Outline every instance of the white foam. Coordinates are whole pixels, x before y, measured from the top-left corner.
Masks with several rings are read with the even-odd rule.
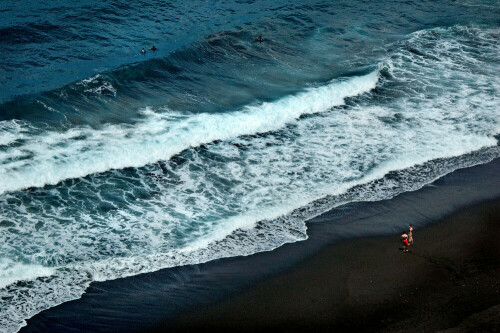
[[[97,74],[93,76],[82,80],[76,83],[76,85],[80,85],[87,86],[89,85],[87,84],[94,83],[102,76],[99,74]]]
[[[186,149],[217,140],[228,140],[239,136],[277,130],[302,115],[325,111],[334,106],[343,104],[346,97],[355,96],[369,91],[374,88],[378,80],[378,70],[367,75],[346,80],[333,82],[326,86],[312,89],[294,96],[287,97],[277,101],[248,107],[240,111],[223,114],[202,114],[186,116],[175,112],[157,114],[147,108],[144,112],[146,118],[133,126],[123,125],[110,125],[98,130],[87,128],[73,128],[65,132],[48,132],[27,138],[27,142],[20,147],[12,148],[0,152],[0,193],[31,187],[41,187],[48,184],[56,184],[65,179],[83,177],[90,174],[129,167],[140,167],[159,160],[165,160]],[[31,158],[23,159],[28,154]]]
[[[93,88],[85,89],[84,92],[91,93],[99,95],[112,95],[116,97],[117,90],[108,82],[104,82],[103,84]]]
[[[391,75],[378,86],[384,99],[362,99],[345,109],[331,109],[332,105],[342,104],[345,96],[368,90],[377,83],[377,72],[314,89],[275,102],[251,106],[232,114],[191,116],[172,112],[159,113],[144,109],[144,120],[132,126],[109,126],[99,131],[83,128],[36,137],[20,149],[10,151],[10,157],[22,157],[29,149],[43,168],[50,166],[63,173],[81,163],[82,174],[123,165],[142,166],[150,160],[165,159],[176,151],[218,139],[223,140],[202,150],[188,150],[179,163],[150,164],[132,172],[116,170],[105,175],[93,174],[87,178],[48,190],[10,192],[0,196],[0,205],[6,208],[3,218],[14,226],[0,234],[1,250],[12,254],[29,248],[29,261],[62,268],[46,279],[34,279],[28,287],[7,286],[0,290],[0,328],[13,332],[27,318],[44,309],[80,296],[91,281],[103,281],[180,265],[199,263],[219,258],[271,250],[285,243],[307,239],[305,220],[344,202],[386,199],[405,191],[415,190],[440,176],[456,169],[486,162],[500,155],[500,150],[492,134],[498,133],[499,81],[496,70],[476,61],[474,53],[455,54],[449,51],[460,46],[452,29],[417,32],[395,50],[380,67]],[[19,160],[17,172],[26,176],[31,185],[36,166],[26,166],[26,160]],[[406,46],[420,47],[434,57],[415,55]],[[102,211],[94,207],[103,204],[116,205],[116,210]],[[255,138],[241,135],[275,131]],[[323,113],[296,120],[302,113]],[[396,170],[403,170],[394,177],[383,176]],[[146,198],[137,197],[136,193],[148,193]],[[478,32],[473,29],[471,38],[476,38]]]
[[[0,288],[3,288],[18,281],[26,281],[35,280],[36,278],[49,276],[55,274],[55,269],[34,264],[25,264],[13,261],[13,260],[5,258],[0,258]]]
[[[9,121],[0,121],[0,145],[7,145],[11,144],[17,140],[23,139],[27,130],[20,121],[16,120]]]

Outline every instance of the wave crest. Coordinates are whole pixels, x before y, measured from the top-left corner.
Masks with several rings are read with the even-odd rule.
[[[243,135],[262,133],[279,129],[303,115],[321,112],[344,103],[345,98],[365,93],[375,88],[379,74],[377,70],[366,75],[342,80],[335,80],[328,85],[309,89],[296,95],[286,97],[274,102],[267,102],[252,106],[248,106],[239,111],[221,114],[200,114],[192,116],[186,116],[174,111],[155,113],[149,108],[143,111],[145,118],[134,125],[109,125],[97,130],[86,127],[73,128],[65,132],[47,132],[28,137],[20,146],[10,147],[0,153],[0,177],[6,180],[0,184],[0,194],[5,192],[56,184],[67,179],[83,177],[91,174],[129,167],[139,167],[161,160],[166,160],[184,150],[217,140],[227,140]],[[10,131],[9,135],[20,134],[25,128],[2,126]]]

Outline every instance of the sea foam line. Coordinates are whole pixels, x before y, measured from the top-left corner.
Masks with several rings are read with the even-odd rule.
[[[217,140],[228,140],[241,136],[277,130],[303,115],[326,111],[332,107],[344,104],[345,98],[363,94],[375,88],[380,72],[376,70],[366,75],[343,80],[336,80],[325,86],[309,89],[296,95],[286,97],[274,102],[266,102],[253,106],[247,106],[236,112],[220,114],[201,114],[189,116],[174,112],[159,114],[147,109],[143,112],[146,118],[133,125],[108,125],[98,130],[85,127],[73,128],[65,132],[48,132],[31,136],[25,135],[26,140],[21,146],[8,148],[0,154],[0,193],[55,184],[67,179],[83,177],[90,174],[129,167],[139,167],[161,160],[165,160],[186,149]]]
[[[15,282],[20,281],[34,280],[39,277],[49,276],[55,273],[55,270],[56,269],[35,264],[24,264],[5,258],[0,258],[0,289],[5,287]]]

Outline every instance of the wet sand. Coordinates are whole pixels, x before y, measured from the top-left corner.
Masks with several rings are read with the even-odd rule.
[[[231,257],[201,264],[175,267],[115,280],[92,283],[80,299],[64,303],[40,313],[29,319],[21,332],[147,332],[194,331],[210,329],[247,331],[266,327],[278,331],[306,331],[310,330],[424,332],[460,327],[473,327],[473,332],[481,325],[480,331],[499,331],[493,319],[498,318],[499,304],[499,248],[495,243],[500,222],[500,158],[489,163],[453,172],[414,192],[407,192],[388,200],[354,203],[338,207],[307,222],[309,240],[284,245],[274,250],[243,257]],[[409,223],[415,225],[415,244],[410,253],[401,253],[399,236]]]
[[[319,330],[332,331],[430,332],[449,329],[445,332],[481,331],[492,332],[500,331],[500,244],[496,238],[500,233],[500,198],[464,208],[448,216],[438,223],[414,232],[415,243],[408,254],[399,250],[399,235],[365,238],[348,240],[325,248],[296,266],[261,282],[244,291],[209,306],[199,307],[157,327],[155,331],[194,331],[212,329],[219,331],[270,329],[277,331],[300,331]]]

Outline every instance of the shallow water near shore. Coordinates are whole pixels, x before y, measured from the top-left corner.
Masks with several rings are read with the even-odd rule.
[[[0,135],[0,330],[17,331],[31,315],[81,296],[91,282],[111,280],[171,267],[272,250],[286,243],[305,240],[308,236],[305,221],[337,206],[356,201],[378,201],[421,188],[441,176],[458,169],[486,163],[500,156],[498,147],[500,95],[500,10],[495,2],[387,3],[341,2],[227,2],[190,8],[178,2],[166,6],[152,3],[138,11],[134,2],[118,4],[85,1],[76,5],[64,1],[27,7],[23,2],[0,5],[0,46],[14,56],[1,60]],[[140,48],[154,43],[159,51],[138,55]],[[265,36],[264,43],[254,41],[259,33]]]
[[[415,228],[415,237],[419,245],[415,251],[421,254],[428,250],[420,244],[430,241],[422,233],[422,229],[439,227],[443,218],[448,219],[448,215],[459,215],[469,207],[489,201],[496,202],[500,196],[500,158],[489,163],[456,171],[416,191],[403,193],[392,199],[372,202],[355,202],[337,207],[307,222],[308,239],[302,242],[289,243],[272,251],[262,252],[249,256],[226,258],[208,262],[203,264],[174,267],[118,280],[92,283],[81,299],[69,302],[43,312],[31,318],[21,332],[35,332],[39,331],[64,332],[69,328],[76,332],[118,330],[124,332],[158,332],[182,330],[195,331],[208,325],[223,330],[244,326],[238,321],[209,319],[205,314],[211,312],[215,315],[227,314],[228,306],[218,307],[222,303],[234,301],[243,293],[252,295],[255,289],[273,279],[285,279],[299,267],[307,270],[308,264],[303,265],[325,250],[334,249],[344,241],[353,244],[379,239],[375,236],[390,235],[393,240],[388,246],[391,253],[399,254],[399,234],[411,223]],[[265,307],[271,304],[267,297],[260,296],[256,299],[250,296],[250,301]],[[323,293],[335,293],[343,287],[327,284]],[[330,258],[333,262],[324,262],[325,266],[343,265],[343,258]],[[236,309],[232,315],[248,321],[249,315]],[[275,318],[266,326],[280,328],[282,323]],[[266,319],[256,319],[247,328],[261,325]],[[423,278],[416,273],[402,281]],[[360,253],[354,253],[350,260],[364,260],[357,257]],[[294,299],[290,303],[301,304],[300,300]],[[310,318],[309,323],[323,324]],[[358,278],[366,278],[365,274],[358,274]],[[190,323],[190,318],[198,318],[194,323]],[[267,315],[271,317],[277,311],[272,311]],[[284,289],[294,289],[286,284]],[[218,309],[226,309],[220,314]],[[325,274],[321,269],[319,275]],[[307,290],[310,286],[302,286]],[[321,312],[313,315],[321,316]]]

